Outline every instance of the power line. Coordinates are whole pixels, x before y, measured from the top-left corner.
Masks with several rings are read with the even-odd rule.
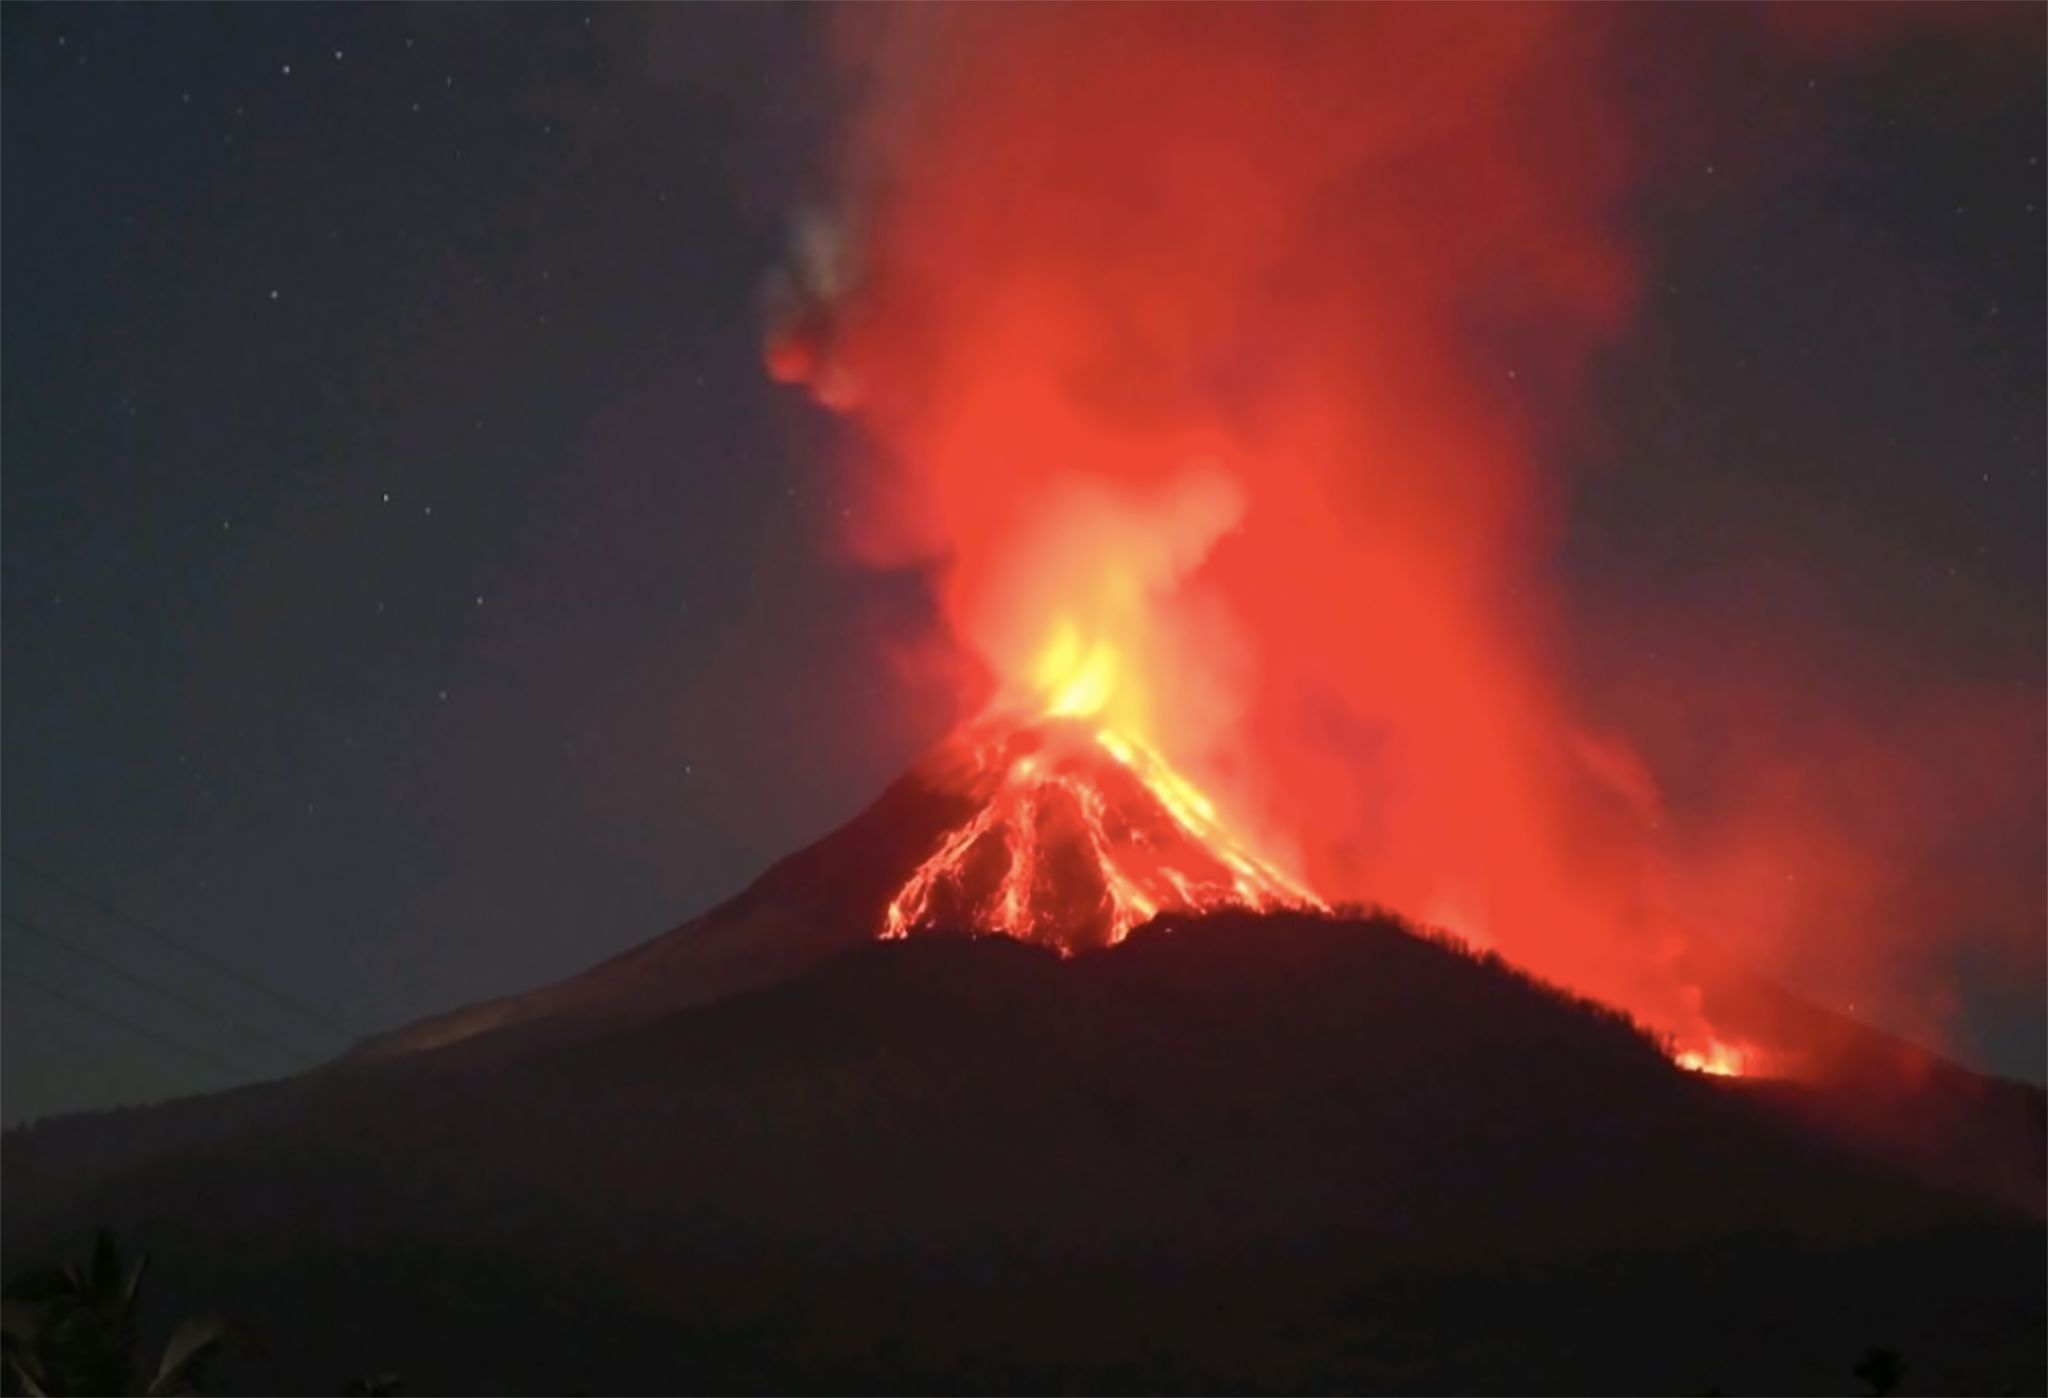
[[[247,1065],[237,1064],[143,1024],[80,999],[63,990],[11,968],[5,978],[8,984],[22,984],[75,1011],[143,1037],[213,1067],[225,1069],[239,1077],[253,1075],[260,1078],[269,1076],[267,1070],[252,1069]]]
[[[350,1042],[365,1037],[320,1011],[280,992],[192,946],[165,930],[142,920],[47,870],[10,855],[4,857],[5,862],[41,880],[101,914],[175,949],[210,968],[216,972],[318,1024],[328,1031]]]
[[[304,1046],[291,1043],[217,1008],[190,998],[177,991],[133,972],[88,947],[53,932],[36,921],[19,914],[0,913],[0,925],[16,929],[58,946],[127,983],[154,994],[201,1015],[218,1020],[247,1035],[284,1050],[296,1059],[304,1059],[308,1054]]]

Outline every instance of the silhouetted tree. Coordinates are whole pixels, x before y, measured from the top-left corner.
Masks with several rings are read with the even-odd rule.
[[[1859,1362],[1852,1371],[1855,1376],[1863,1380],[1872,1394],[1879,1398],[1897,1392],[1903,1381],[1907,1366],[1898,1352],[1889,1348],[1873,1347]]]
[[[110,1232],[100,1229],[88,1264],[46,1267],[23,1274],[0,1293],[0,1342],[4,1342],[5,1391],[27,1395],[173,1395],[195,1393],[206,1362],[217,1352],[224,1334],[215,1322],[184,1320],[174,1332],[149,1376],[133,1359],[135,1302],[148,1262],[146,1253],[125,1264]]]

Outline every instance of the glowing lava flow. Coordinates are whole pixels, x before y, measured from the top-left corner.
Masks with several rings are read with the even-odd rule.
[[[981,804],[912,875],[887,908],[882,936],[897,939],[930,928],[997,932],[1067,950],[1119,942],[1135,926],[1165,910],[1323,906],[1314,895],[1247,850],[1222,827],[1212,804],[1155,752],[1127,736],[1069,717],[1055,716],[1037,724],[1004,728],[987,725],[961,739],[971,755],[970,787]]]
[[[1255,855],[1225,828],[1212,801],[1136,735],[1143,711],[1143,690],[1108,640],[1086,641],[1072,621],[1063,618],[1030,664],[1028,690],[1041,717],[1035,721],[984,720],[955,739],[954,756],[965,760],[960,786],[977,807],[914,872],[886,909],[881,936],[900,939],[924,928],[997,932],[1067,950],[1119,942],[1137,925],[1166,910],[1324,906],[1316,896]]]

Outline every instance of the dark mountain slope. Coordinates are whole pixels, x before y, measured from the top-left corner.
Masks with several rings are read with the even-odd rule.
[[[1163,907],[1205,903],[1202,842],[1222,832],[1177,825],[1128,763],[1082,728],[1060,720],[1014,727],[996,720],[954,734],[845,825],[773,866],[744,891],[679,927],[563,981],[435,1016],[369,1040],[344,1057],[336,1070],[471,1043],[473,1051],[503,1057],[647,1023],[660,1015],[784,981],[880,934],[892,901],[933,857],[976,830],[983,832],[959,865],[915,899],[925,912],[979,927],[1020,925],[1036,939],[1090,946],[1121,912],[1103,901],[1100,860],[1114,854],[1125,886]],[[1985,1194],[2039,1216],[2048,1161],[2048,1116],[2040,1089],[1991,1079],[1946,1062],[1926,1050],[1805,1001],[1718,956],[1704,943],[1693,946],[1684,970],[1718,1033],[1767,1047],[1789,1081],[1755,1088],[1829,1133],[1935,1181]],[[181,1141],[233,1124],[246,1104],[232,1100],[122,1136],[123,1144],[156,1148],[164,1132]],[[1037,874],[1017,906],[993,882],[1020,847],[1034,851]],[[1067,829],[1068,797],[1082,791],[1097,804],[1092,832]],[[1280,891],[1255,881],[1246,891],[1261,904]]]
[[[772,866],[739,894],[686,923],[563,981],[435,1016],[364,1042],[347,1056],[357,1063],[435,1049],[476,1036],[530,1024],[597,1017],[610,1026],[776,982],[874,937],[889,899],[949,829],[968,818],[975,804],[954,777],[955,754],[943,749],[898,779],[853,820]]]
[[[730,1388],[1305,1388],[1350,1390],[1855,1391],[1850,1367],[1869,1344],[1902,1348],[1924,1387],[2038,1392],[2044,1327],[2041,1227],[1996,1205],[1933,1189],[1836,1145],[1771,1096],[1679,1071],[1622,1019],[1385,923],[1231,915],[1142,930],[1120,948],[1067,960],[1010,942],[941,939],[865,945],[775,988],[571,1036],[498,1035],[211,1100],[41,1126],[6,1138],[4,1216],[10,1269],[104,1220],[158,1251],[179,1306],[226,1308],[261,1338],[225,1375],[244,1387],[317,1392],[362,1369],[398,1368],[419,1391]],[[148,1152],[109,1149],[115,1135],[151,1137]],[[209,1112],[207,1130],[179,1132],[176,1119]]]

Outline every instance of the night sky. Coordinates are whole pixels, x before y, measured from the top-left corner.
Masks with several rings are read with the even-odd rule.
[[[856,811],[950,720],[937,688],[906,685],[883,657],[929,624],[922,582],[835,563],[830,461],[858,448],[844,427],[760,373],[760,288],[800,203],[819,194],[834,116],[814,10],[741,8],[7,6],[4,24],[4,475],[5,1119],[207,1088],[309,1065],[361,1034],[568,973],[680,922]],[[1687,91],[1645,73],[1643,98],[1669,154],[1639,209],[1649,268],[1635,330],[1602,368],[1594,431],[1575,439],[1562,563],[1583,615],[1696,604],[1702,625],[1770,627],[1787,608],[1825,618],[1857,665],[2040,690],[2046,604],[2042,78],[1985,91],[1952,45],[1929,40],[1858,68],[1710,53]],[[1959,963],[1964,1057],[2039,1080],[2041,989]],[[2003,875],[2041,880],[2038,801],[2032,824],[1983,839]],[[1694,98],[1716,107],[1711,124],[1675,114]]]

